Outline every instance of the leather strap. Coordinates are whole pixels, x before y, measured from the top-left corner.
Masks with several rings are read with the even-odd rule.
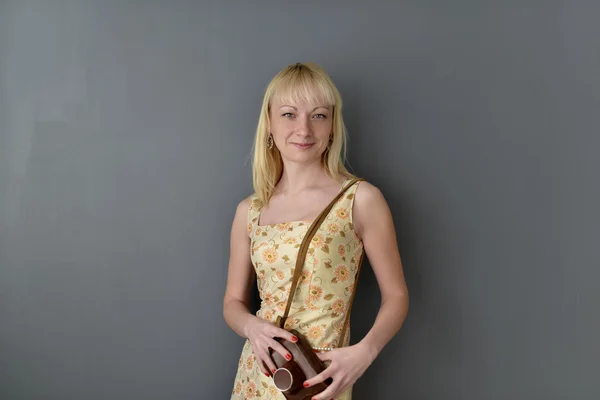
[[[336,203],[346,192],[346,191],[356,183],[363,180],[362,178],[355,178],[349,182],[311,224],[299,248],[289,295],[285,311],[282,317],[278,318],[278,325],[284,329],[285,322],[288,317],[291,306],[300,275],[303,267],[310,242],[329,213]],[[353,286],[353,291],[346,311],[346,315],[338,347],[342,346],[349,319],[350,310],[356,290],[356,280]],[[364,254],[364,251],[359,260],[356,278],[357,280],[359,274]]]

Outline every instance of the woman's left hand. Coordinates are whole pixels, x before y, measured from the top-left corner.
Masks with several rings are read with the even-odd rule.
[[[330,400],[341,394],[358,380],[375,359],[375,355],[364,345],[359,343],[352,346],[345,347],[317,354],[322,361],[331,361],[330,365],[323,371],[319,374],[305,382],[305,387],[312,386],[325,380],[332,377],[333,382],[326,390],[313,397],[312,400]]]

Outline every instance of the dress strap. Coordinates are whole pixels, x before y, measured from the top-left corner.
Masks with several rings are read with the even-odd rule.
[[[253,232],[257,227],[260,215],[260,211],[262,207],[261,203],[256,194],[256,192],[250,196],[249,200],[248,213],[247,221],[248,227],[248,233]]]
[[[341,207],[347,210],[349,214],[351,223],[352,221],[352,210],[356,191],[362,179],[361,180],[355,181],[346,191],[345,195],[340,198],[339,199],[336,204],[336,207]],[[347,179],[344,183],[345,184],[351,181]]]

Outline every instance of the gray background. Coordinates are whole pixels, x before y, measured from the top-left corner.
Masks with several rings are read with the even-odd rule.
[[[350,6],[348,2],[283,2],[31,1],[0,2],[0,400],[229,399],[242,341],[224,324],[221,306],[226,277],[229,231],[236,203],[251,192],[249,154],[263,90],[272,75],[291,62],[315,60],[326,68],[345,97],[352,169],[381,188],[393,210],[412,303],[405,326],[356,385],[355,399],[600,399],[599,243],[600,235],[600,157],[600,6],[598,2],[558,1],[382,1]],[[353,321],[353,339],[360,340],[373,322],[380,301],[376,281],[368,266],[360,280]]]

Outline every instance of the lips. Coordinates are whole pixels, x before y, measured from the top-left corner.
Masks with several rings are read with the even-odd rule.
[[[307,149],[313,146],[315,144],[313,143],[293,143],[295,146],[301,149]]]

